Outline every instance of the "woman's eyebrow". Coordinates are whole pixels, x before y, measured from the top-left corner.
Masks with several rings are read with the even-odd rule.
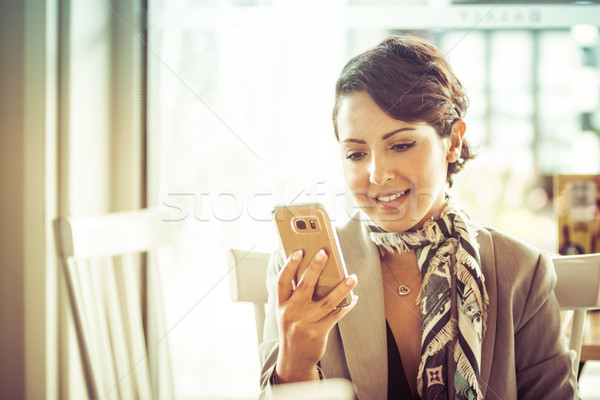
[[[361,139],[348,138],[343,140],[340,142],[342,143],[350,142],[355,143],[362,144],[366,144],[366,141]]]
[[[415,128],[409,127],[404,127],[385,134],[382,136],[382,140],[385,140],[394,135],[397,133],[409,130],[415,131]]]
[[[390,132],[385,134],[382,136],[382,140],[385,140],[394,135],[397,133],[405,131],[414,131],[415,129],[416,128],[409,127],[405,127]],[[343,140],[340,142],[342,143],[350,142],[355,143],[362,144],[366,144],[366,140],[352,138],[348,138]]]

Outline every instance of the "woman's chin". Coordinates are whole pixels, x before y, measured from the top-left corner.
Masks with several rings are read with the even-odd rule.
[[[411,215],[402,209],[392,210],[386,210],[383,212],[376,207],[374,208],[363,208],[363,210],[371,219],[376,225],[389,232],[394,232],[398,233],[421,227],[423,223],[427,219],[426,215]]]
[[[376,225],[390,232],[402,232],[411,229],[415,225],[417,221],[411,221],[411,218],[404,213],[397,212],[397,213],[388,212],[384,213],[378,213],[368,212],[363,209],[366,213]],[[372,209],[368,211],[373,211]]]

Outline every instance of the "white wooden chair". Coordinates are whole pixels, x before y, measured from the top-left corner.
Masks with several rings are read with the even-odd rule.
[[[248,302],[253,303],[254,307],[255,324],[258,344],[262,343],[265,318],[265,309],[268,298],[268,294],[266,286],[266,275],[270,254],[266,253],[254,252],[233,249],[229,249],[227,253],[229,272],[230,290],[230,294],[232,301]]]
[[[147,209],[85,218],[59,218],[54,223],[57,252],[61,262],[73,318],[88,397],[92,399],[129,399],[174,398],[162,300],[157,277],[158,249],[171,243],[170,227],[166,213],[153,209]],[[143,291],[141,272],[143,264],[147,264],[147,290]],[[143,307],[146,309],[147,324],[143,319]]]
[[[553,260],[557,276],[557,283],[555,291],[561,310],[569,310],[573,312],[569,337],[569,349],[575,351],[576,355],[573,365],[573,370],[576,376],[578,371],[585,326],[586,314],[588,310],[600,309],[600,254],[587,254],[585,255],[563,256],[555,256]]]

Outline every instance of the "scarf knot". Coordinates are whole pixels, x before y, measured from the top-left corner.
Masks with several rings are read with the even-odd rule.
[[[423,281],[417,301],[421,308],[422,328],[421,360],[417,377],[417,390],[421,399],[448,399],[447,385],[452,381],[456,400],[479,400],[483,398],[479,382],[481,359],[481,349],[487,315],[488,297],[481,268],[478,243],[476,239],[477,225],[448,197],[439,219],[426,221],[420,229],[397,233],[386,231],[367,218],[365,222],[371,239],[378,247],[381,253],[397,251],[402,252],[415,250]],[[455,368],[454,376],[450,378],[448,368],[450,357]],[[453,296],[453,281],[455,292]]]

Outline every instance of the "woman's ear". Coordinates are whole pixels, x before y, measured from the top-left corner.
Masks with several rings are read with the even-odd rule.
[[[450,163],[456,162],[460,158],[462,147],[462,143],[464,135],[466,130],[466,126],[465,122],[461,119],[456,119],[452,124],[452,128],[451,133],[449,137],[450,141],[450,146],[447,153],[447,161]]]

